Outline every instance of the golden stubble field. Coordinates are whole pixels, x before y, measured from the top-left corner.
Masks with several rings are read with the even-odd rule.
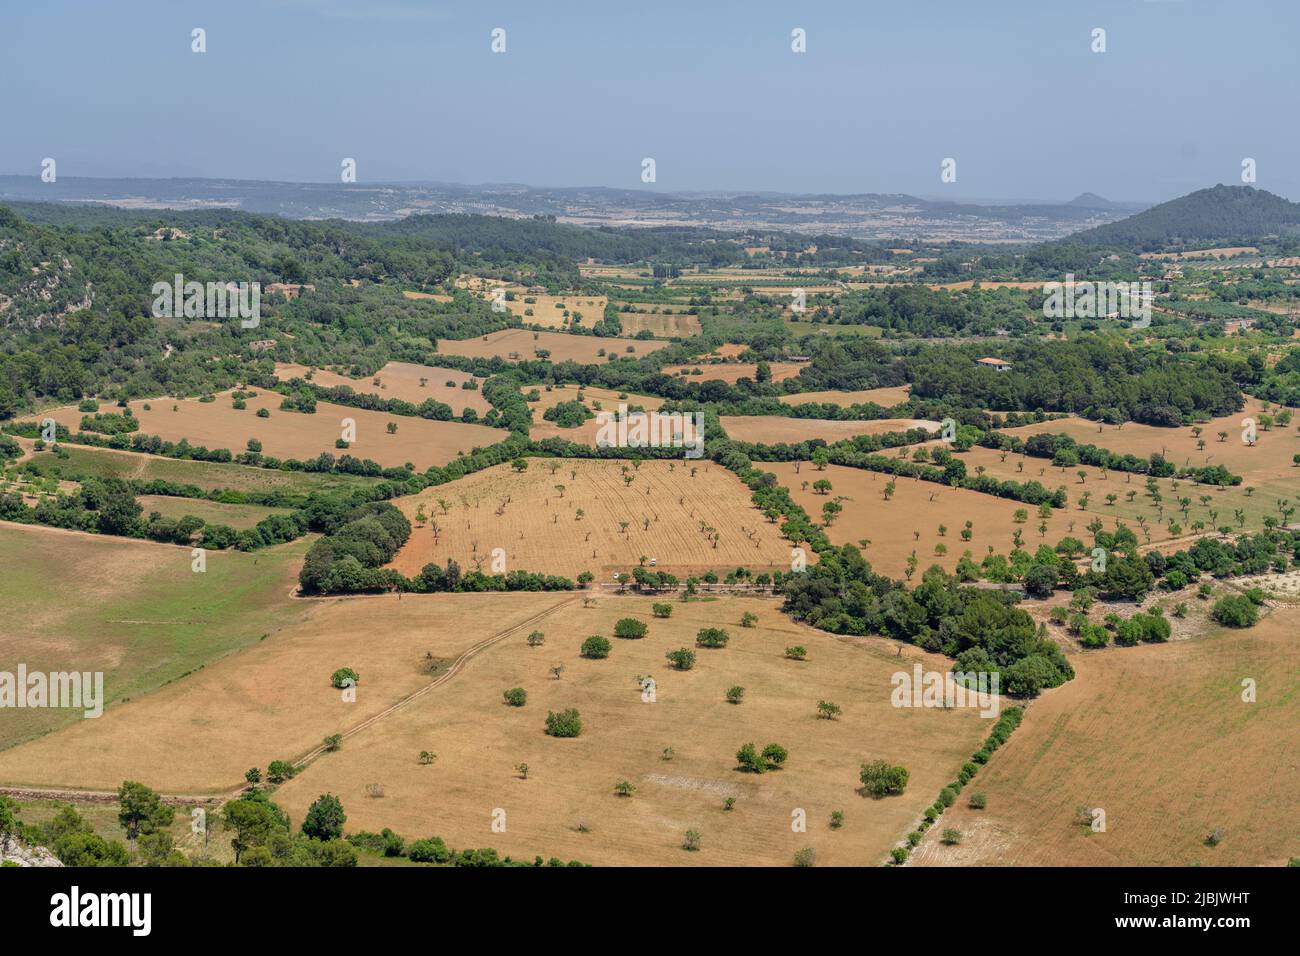
[[[710,460],[644,461],[637,469],[631,462],[532,458],[523,475],[503,464],[394,502],[415,524],[410,538],[390,566],[412,576],[431,561],[444,566],[451,557],[464,569],[491,572],[494,548],[505,551],[506,569],[574,576],[588,569],[601,581],[610,581],[615,571],[631,572],[645,556],[647,568],[670,571],[682,579],[711,570],[722,572],[744,565],[752,569],[790,568],[791,543],[751,505],[749,490],[732,474]],[[422,507],[427,521],[417,521]]]
[[[911,860],[922,865],[1225,866],[1281,865],[1300,854],[1300,759],[1294,746],[1300,719],[1300,607],[1276,608],[1252,630],[1215,632],[1167,644],[1074,653],[1075,679],[1032,702],[1022,724],[926,838]],[[1105,810],[1105,832],[1094,832],[1079,816],[1080,808]],[[963,831],[963,842],[954,848],[941,845],[935,835],[946,826]],[[987,794],[987,810],[969,810],[966,797],[977,790]],[[1243,679],[1256,681],[1256,702],[1243,702]],[[1223,833],[1218,847],[1205,846],[1205,838],[1216,829]]]
[[[775,475],[815,522],[822,522],[822,504],[842,496],[843,511],[826,530],[833,544],[858,544],[862,538],[870,542],[864,554],[877,572],[902,579],[909,555],[915,550],[919,573],[935,563],[951,572],[964,551],[969,549],[975,562],[980,563],[991,545],[997,554],[1006,554],[1013,548],[1013,531],[1021,530],[1024,548],[1032,553],[1041,542],[1053,545],[1067,534],[1085,535],[1085,525],[1093,519],[1089,513],[1056,509],[1047,520],[1048,532],[1040,536],[1037,508],[1016,501],[911,478],[897,478],[892,499],[883,497],[889,475],[831,464],[823,471],[804,461],[796,473],[796,463],[762,462],[756,466]],[[831,482],[832,488],[825,496],[813,490],[812,484],[822,478]],[[971,541],[965,543],[959,535],[967,519],[973,523]],[[1027,520],[1017,524],[1013,515],[1022,508],[1028,512]],[[934,549],[941,544],[947,553],[939,556]],[[939,535],[939,525],[946,525],[946,535]],[[1071,533],[1070,522],[1077,524]]]
[[[275,794],[297,822],[320,793],[337,793],[347,813],[347,831],[392,829],[409,839],[438,834],[456,848],[490,846],[518,858],[560,856],[605,865],[789,865],[794,851],[810,845],[826,865],[876,865],[987,732],[990,723],[973,710],[898,709],[890,705],[890,674],[921,661],[926,668],[947,666],[944,660],[880,639],[843,640],[791,623],[771,600],[733,598],[674,604],[670,620],[652,619],[650,597],[605,597],[593,608],[567,604],[541,625],[546,644],[530,649],[521,634],[493,646],[468,664],[457,678],[346,741],[339,752],[324,755]],[[878,758],[905,765],[911,773],[906,795],[882,800],[864,798],[857,793],[860,762]],[[685,673],[668,668],[664,652],[692,644],[699,628],[724,626],[732,637],[726,649],[698,650],[697,665]],[[760,748],[775,741],[790,750],[785,769],[757,776],[736,770],[734,754],[751,740]],[[577,739],[557,739],[544,735],[545,713],[572,707],[580,712],[584,729]],[[579,656],[579,644],[590,634],[606,634],[614,645],[607,660],[587,660]],[[614,621],[629,616],[649,622],[648,637],[631,641],[612,638]],[[844,714],[835,722],[816,718],[819,698],[839,703]],[[518,685],[529,695],[522,709],[504,705],[502,691]],[[696,853],[680,849],[687,828],[700,832],[703,847]],[[656,680],[655,702],[643,702],[639,676]],[[743,704],[727,704],[724,693],[735,684],[746,688]],[[808,661],[786,660],[784,647],[806,645]],[[624,779],[638,788],[631,797],[615,796],[614,786]],[[758,626],[741,629],[736,623],[745,611],[758,614]],[[806,813],[806,832],[793,832],[793,813]],[[846,814],[842,830],[828,826],[833,809]],[[492,830],[495,810],[504,814],[505,832]],[[418,763],[422,749],[438,755],[432,765]],[[549,670],[560,663],[565,667],[558,681]],[[382,787],[382,798],[368,795],[372,784]],[[737,799],[732,811],[722,808],[727,796]],[[515,768],[528,764],[527,779]]]
[[[828,403],[846,407],[856,404],[874,403],[886,408],[891,408],[908,400],[910,396],[910,385],[903,385],[855,391],[840,391],[836,390],[802,393],[782,396],[779,401],[794,406],[813,403],[824,404]]]
[[[345,732],[434,681],[427,667],[427,654],[446,665],[472,645],[515,626],[526,625],[555,606],[577,599],[573,594],[416,595],[292,601],[287,581],[282,605],[295,619],[266,637],[144,697],[107,709],[100,718],[76,721],[63,730],[0,753],[0,781],[11,784],[114,789],[125,779],[137,779],[162,792],[185,794],[229,792],[241,783],[245,769],[279,759],[294,760],[320,744],[326,735]],[[355,702],[344,702],[341,691],[331,686],[330,674],[347,665],[359,673]]]
[[[309,381],[323,387],[348,386],[358,393],[368,393],[418,404],[429,398],[448,405],[458,417],[467,407],[482,415],[492,408],[479,391],[484,380],[458,370],[432,367],[402,362],[389,362],[373,376],[354,379],[326,369],[316,369]],[[282,381],[298,378],[306,378],[311,369],[299,364],[277,363],[275,374]],[[472,390],[462,388],[463,383],[473,380],[478,387]]]
[[[250,437],[261,440],[265,456],[310,460],[325,451],[336,456],[346,453],[390,467],[412,462],[418,470],[447,463],[461,452],[498,443],[506,437],[505,431],[475,424],[435,421],[319,402],[313,415],[280,410],[281,394],[256,390],[256,397],[247,399],[245,410],[233,409],[230,392],[218,393],[213,401],[159,398],[129,403],[140,424],[140,432],[173,441],[188,439],[191,445],[229,449],[234,455],[243,452]],[[83,415],[72,405],[45,414],[75,431]],[[342,436],[344,418],[356,424],[356,439],[348,449],[338,449],[334,443]],[[268,418],[255,417],[259,408],[267,408]],[[388,423],[397,425],[396,434],[387,433]],[[102,411],[113,411],[115,407],[103,406]]]
[[[491,333],[485,336],[459,340],[441,339],[437,340],[437,350],[442,354],[481,358],[498,357],[508,361],[526,361],[535,359],[539,350],[547,351],[551,362],[573,361],[583,364],[604,364],[612,357],[642,357],[667,346],[668,342],[594,336],[511,328]]]
[[[657,312],[649,311],[619,312],[618,316],[624,335],[634,335],[647,330],[657,337],[678,338],[687,338],[701,334],[702,326],[698,316],[675,311],[671,314],[661,311]]]
[[[724,431],[734,440],[764,444],[797,443],[817,439],[832,443],[860,435],[875,435],[918,428],[934,431],[941,427],[939,422],[916,419],[841,420],[807,419],[772,415],[768,416],[721,416],[719,420]]]

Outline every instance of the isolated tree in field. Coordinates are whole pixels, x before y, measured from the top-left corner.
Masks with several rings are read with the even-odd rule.
[[[424,750],[419,753],[418,758],[420,765],[429,765],[433,763],[437,755],[430,751]]]
[[[341,803],[335,795],[323,794],[310,807],[302,825],[302,833],[310,838],[324,841],[341,838],[346,817]]]
[[[509,705],[513,707],[521,707],[525,705],[527,698],[526,691],[522,688],[516,687],[507,690],[503,692],[504,701]]]
[[[356,686],[359,680],[359,676],[355,670],[349,667],[342,667],[335,671],[331,676],[331,685],[336,688],[352,687]]]
[[[396,433],[398,429],[398,425],[394,422],[389,421],[386,426],[387,432],[390,436]]]
[[[903,766],[892,766],[882,759],[861,764],[860,779],[865,791],[874,797],[881,797],[900,794],[905,790],[909,774]]]
[[[729,640],[729,634],[722,628],[704,628],[697,632],[696,646],[707,648],[720,648],[725,647]]]
[[[668,603],[656,603],[652,605],[652,612],[655,617],[660,618],[667,618],[671,616],[672,610],[672,605]]]
[[[685,850],[693,852],[697,851],[701,848],[702,842],[701,836],[699,832],[693,829],[688,829],[685,834],[682,846]]]
[[[526,640],[527,646],[534,647],[543,646],[545,641],[545,636],[543,632],[535,630],[529,634]]]
[[[597,635],[591,635],[581,645],[580,653],[582,657],[590,659],[603,659],[609,656],[611,645],[607,638]]]
[[[821,495],[827,495],[833,488],[832,483],[828,480],[823,478],[813,482],[812,487],[815,493]]]
[[[745,693],[745,688],[741,686],[737,685],[730,687],[726,693],[726,700],[732,704],[742,704]]]
[[[550,671],[556,680],[560,680],[565,669],[563,664],[551,666]]]
[[[842,709],[839,705],[829,701],[823,700],[819,700],[817,704],[818,716],[821,719],[834,720],[842,714]]]
[[[132,781],[126,781],[120,787],[118,793],[119,808],[118,819],[133,846],[140,833],[149,833],[170,826],[174,818],[174,809],[163,803],[157,793],[145,785]]]
[[[515,768],[520,775],[522,779],[526,780],[528,776],[529,768],[528,763],[518,763]]]
[[[325,737],[323,740],[323,745],[326,750],[330,752],[334,752],[340,749],[342,740],[342,735],[337,733]]]
[[[753,628],[757,623],[759,617],[751,612],[746,612],[742,615],[740,623],[743,628]]]
[[[807,654],[806,648],[800,645],[796,645],[785,648],[785,658],[800,661],[806,660]]]
[[[546,733],[551,736],[559,738],[573,738],[580,735],[582,728],[582,724],[579,713],[576,709],[570,708],[557,713],[549,711],[545,720]]]
[[[517,473],[521,473],[527,470],[528,466],[528,462],[526,458],[519,457],[512,460],[511,465],[512,469]]]
[[[647,625],[643,622],[633,618],[623,618],[616,622],[614,632],[616,637],[624,639],[640,639],[645,637],[648,631]],[[671,607],[667,605],[661,606],[669,608],[671,614]],[[667,617],[669,615],[665,614],[661,616]],[[655,605],[656,608],[662,605]]]
[[[614,786],[615,795],[622,797],[630,797],[636,792],[636,787],[627,780],[623,780]]]
[[[687,648],[680,648],[666,653],[666,658],[679,670],[685,671],[690,669],[694,666],[696,658],[695,652]]]

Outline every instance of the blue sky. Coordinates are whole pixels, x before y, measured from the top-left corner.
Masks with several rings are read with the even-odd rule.
[[[1258,161],[1258,186],[1300,200],[1300,82],[1294,53],[1300,10],[1296,0],[911,0],[843,2],[552,0],[495,3],[418,0],[47,0],[8,4],[0,18],[0,53],[6,88],[0,124],[0,172],[36,174],[42,157],[56,157],[60,176],[199,176],[306,181],[336,181],[342,157],[356,157],[360,181],[430,180],[649,188],[911,193],[959,199],[1068,198],[1087,189],[1115,199],[1160,201],[1216,182],[1239,183],[1242,158]],[[658,182],[650,188],[640,182],[641,158],[656,158]],[[957,182],[941,184],[938,167],[945,156],[957,159]],[[193,27],[206,29],[208,53],[189,52]],[[807,53],[791,53],[790,31],[807,30]],[[490,32],[505,28],[507,53],[491,53]],[[1107,52],[1089,50],[1094,27],[1106,29]]]

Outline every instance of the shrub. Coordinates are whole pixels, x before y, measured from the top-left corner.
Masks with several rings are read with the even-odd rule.
[[[529,647],[535,647],[544,645],[545,639],[544,633],[540,631],[533,631],[527,637],[526,642]]]
[[[522,688],[516,687],[507,690],[503,692],[503,697],[506,703],[513,707],[521,707],[525,705],[527,697],[526,691]]]
[[[611,645],[608,639],[598,635],[594,635],[587,638],[581,646],[581,656],[591,659],[603,659],[609,656]]]
[[[823,700],[819,700],[817,704],[818,713],[818,717],[822,719],[834,720],[842,713],[842,709],[839,705],[829,701]]]
[[[971,809],[982,810],[986,808],[987,804],[987,800],[986,795],[982,792],[976,792],[971,794],[968,800],[968,805]]]
[[[901,864],[906,861],[909,855],[909,850],[905,847],[897,847],[892,849],[890,854],[895,864]]]
[[[1258,612],[1255,605],[1247,596],[1233,595],[1222,598],[1215,603],[1211,612],[1212,619],[1227,627],[1240,628],[1253,627],[1258,621]]]
[[[697,830],[690,829],[685,832],[682,848],[692,852],[698,851],[701,846],[701,836]]]
[[[775,743],[770,743],[762,750],[762,757],[767,761],[768,769],[775,769],[781,767],[785,762],[788,757],[788,751],[783,747]]]
[[[356,671],[349,667],[343,667],[335,671],[331,677],[331,684],[336,688],[343,688],[349,686],[354,686],[358,683],[359,677]]]
[[[816,861],[816,853],[814,848],[810,847],[804,847],[794,853],[793,862],[794,867],[811,867],[815,865]]]
[[[830,815],[830,827],[833,829],[838,829],[842,827],[844,822],[845,816],[842,810],[833,810]]]
[[[622,618],[615,624],[614,633],[616,637],[626,639],[640,639],[646,636],[648,628],[644,622],[631,618]]]
[[[656,603],[652,605],[652,613],[657,618],[670,618],[673,609],[671,604],[667,603]]]
[[[873,797],[879,798],[889,795],[897,795],[904,792],[909,776],[908,771],[903,766],[891,766],[883,759],[861,764],[860,779],[865,791]]]
[[[419,863],[447,863],[451,857],[451,852],[442,839],[436,836],[431,838],[417,840],[411,843],[407,851],[407,856],[411,861]]]
[[[956,799],[957,791],[950,786],[944,788],[940,793],[940,800],[945,807],[951,807]]]
[[[954,828],[944,828],[942,836],[942,843],[951,846],[958,845],[961,841],[962,835],[960,831]]]
[[[788,659],[801,661],[806,660],[807,653],[805,647],[797,645],[785,648],[785,657]]]
[[[275,760],[268,765],[267,776],[268,781],[274,783],[279,783],[294,776],[296,771],[291,762],[280,760]]]
[[[576,709],[570,708],[557,713],[548,711],[546,719],[546,733],[551,736],[559,738],[571,738],[579,736],[582,728],[582,724],[579,713]]]
[[[755,626],[758,620],[757,616],[750,612],[746,612],[742,615],[740,623],[743,628],[751,628]]]
[[[703,628],[697,634],[697,638],[696,642],[697,646],[707,648],[718,648],[725,647],[729,640],[729,636],[725,630],[718,628]]]
[[[695,652],[686,648],[681,648],[667,652],[666,657],[676,668],[683,671],[691,669],[694,666],[696,658]]]
[[[744,687],[737,685],[728,689],[726,693],[726,700],[732,704],[739,704],[743,702],[745,691]]]
[[[616,795],[623,797],[630,797],[635,793],[636,787],[627,780],[621,780],[614,788]]]

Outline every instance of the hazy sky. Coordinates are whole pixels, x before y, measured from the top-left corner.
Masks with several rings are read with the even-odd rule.
[[[342,157],[356,157],[360,181],[431,180],[654,188],[908,193],[955,198],[1068,198],[1087,189],[1113,199],[1158,201],[1218,182],[1239,184],[1243,157],[1257,160],[1259,187],[1300,199],[1300,77],[1295,50],[1300,23],[1298,0],[859,0],[855,2],[705,0],[468,2],[441,0],[6,0],[0,16],[0,54],[5,84],[0,126],[0,172],[36,174],[43,156],[57,159],[59,176],[188,176],[337,182]],[[657,185],[641,184],[641,158],[657,160]],[[940,183],[940,162],[957,159],[957,182]],[[191,29],[206,29],[207,53],[191,53]],[[807,53],[791,52],[791,30],[806,29]],[[1106,53],[1090,51],[1095,27],[1106,29]],[[506,30],[506,53],[493,54],[490,33]]]

